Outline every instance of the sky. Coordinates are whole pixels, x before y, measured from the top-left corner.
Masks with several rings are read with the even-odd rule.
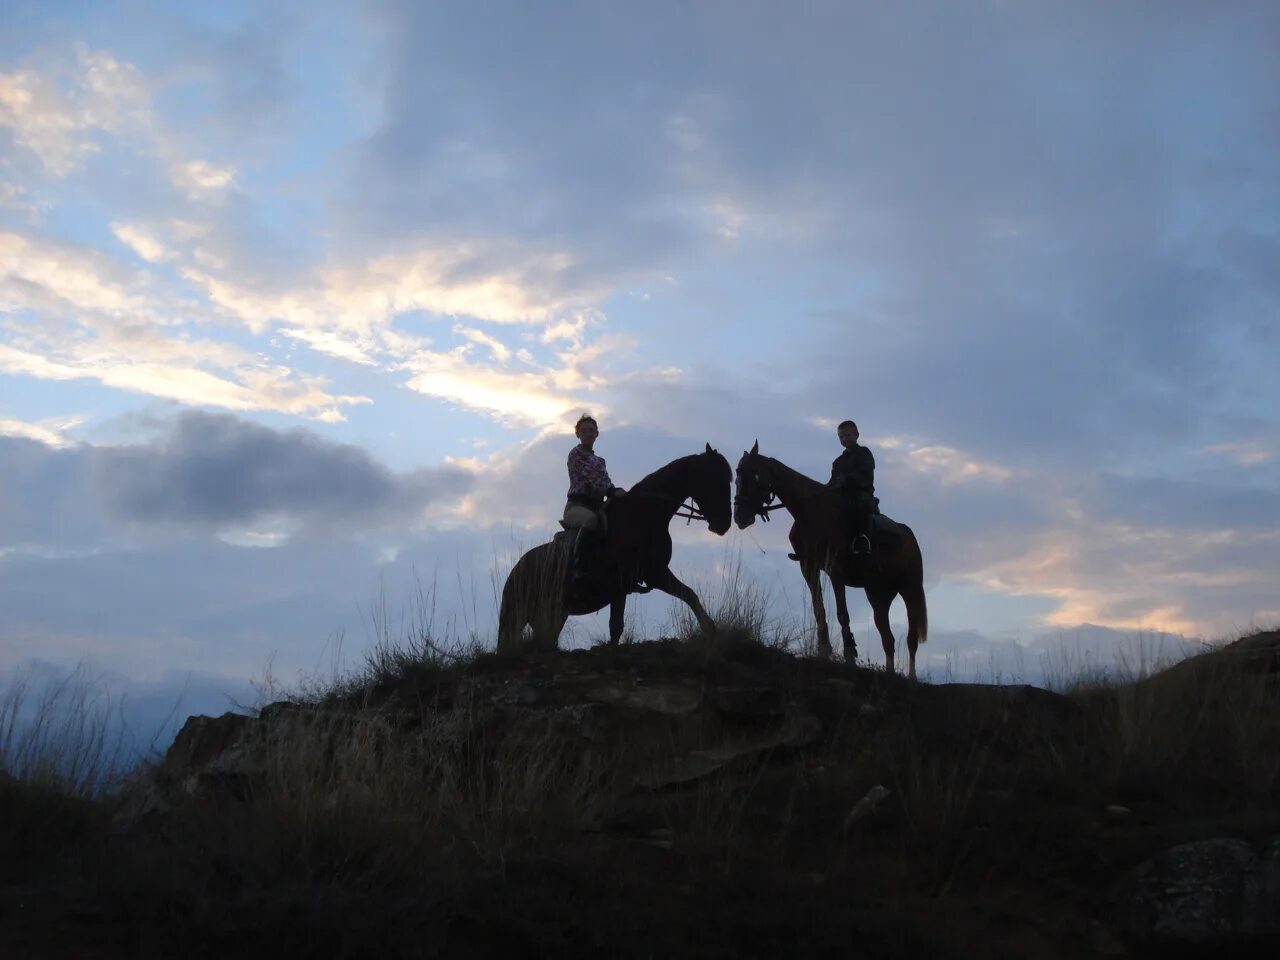
[[[342,671],[374,643],[426,626],[440,637],[491,639],[498,590],[513,559],[557,528],[576,416],[594,412],[612,477],[621,486],[709,442],[733,462],[750,445],[822,480],[839,450],[833,427],[852,417],[875,455],[882,510],[914,528],[924,553],[932,636],[920,666],[934,677],[1046,677],[1053,657],[1139,658],[1280,623],[1280,101],[1280,8],[1268,3],[768,3],[754,2],[174,3],[5,0],[0,37],[0,678],[51,674],[87,663],[127,696],[142,726],[164,711],[218,713],[277,679]],[[746,583],[782,628],[813,632],[806,596],[777,521],[720,537],[678,524],[673,570],[712,601]],[[653,594],[631,601],[631,634],[661,636],[678,612]],[[601,616],[575,620],[563,641],[581,647],[607,633]],[[860,597],[853,620],[863,654],[883,662]]]

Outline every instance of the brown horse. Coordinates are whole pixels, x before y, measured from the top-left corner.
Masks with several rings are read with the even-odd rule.
[[[858,651],[850,628],[845,586],[863,587],[871,605],[890,671],[895,669],[895,642],[887,614],[894,598],[900,595],[906,604],[908,623],[909,678],[916,679],[916,648],[927,639],[927,610],[923,585],[923,562],[919,546],[911,528],[877,516],[877,542],[870,556],[854,556],[849,548],[854,532],[848,527],[839,492],[759,453],[757,442],[750,452],[745,452],[737,467],[734,512],[739,529],[750,526],[758,515],[767,519],[774,496],[795,520],[788,536],[811,595],[818,630],[819,656],[830,658],[831,648],[819,576],[824,571],[832,584],[846,662],[853,663]]]
[[[703,630],[712,631],[716,626],[693,591],[671,572],[672,541],[667,527],[685,500],[691,498],[713,533],[723,536],[731,526],[730,491],[732,473],[726,458],[708,445],[704,453],[679,458],[637,482],[624,496],[611,500],[606,508],[607,526],[601,575],[587,583],[574,585],[570,576],[571,533],[558,534],[553,541],[530,549],[515,563],[504,585],[500,607],[498,652],[518,649],[525,625],[533,627],[533,647],[554,649],[568,616],[590,614],[610,605],[610,643],[617,643],[621,636],[627,595],[658,589],[687,603]]]

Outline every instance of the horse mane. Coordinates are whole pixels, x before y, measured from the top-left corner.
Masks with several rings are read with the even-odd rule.
[[[782,474],[788,474],[797,479],[800,483],[818,489],[826,489],[826,484],[805,474],[799,470],[788,465],[776,458],[757,453],[756,456],[770,464]]]
[[[674,478],[687,468],[690,462],[705,454],[693,454],[678,458],[652,472],[632,485],[631,489],[646,492],[652,492],[665,486]]]

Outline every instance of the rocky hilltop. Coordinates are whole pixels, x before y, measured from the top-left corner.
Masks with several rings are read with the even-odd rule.
[[[1131,683],[1086,685],[1062,694],[1026,686],[911,683],[898,675],[796,657],[741,638],[667,640],[523,657],[386,656],[368,674],[322,694],[271,704],[256,714],[190,718],[166,754],[109,803],[62,802],[13,781],[0,784],[12,849],[0,906],[0,939],[26,956],[590,956],[1095,957],[1276,951],[1280,936],[1280,634],[1262,632]]]

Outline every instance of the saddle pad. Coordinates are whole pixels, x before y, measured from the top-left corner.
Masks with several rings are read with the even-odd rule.
[[[904,536],[909,532],[909,528],[905,525],[897,522],[882,514],[875,516],[874,521],[875,529],[877,536],[891,538]]]

